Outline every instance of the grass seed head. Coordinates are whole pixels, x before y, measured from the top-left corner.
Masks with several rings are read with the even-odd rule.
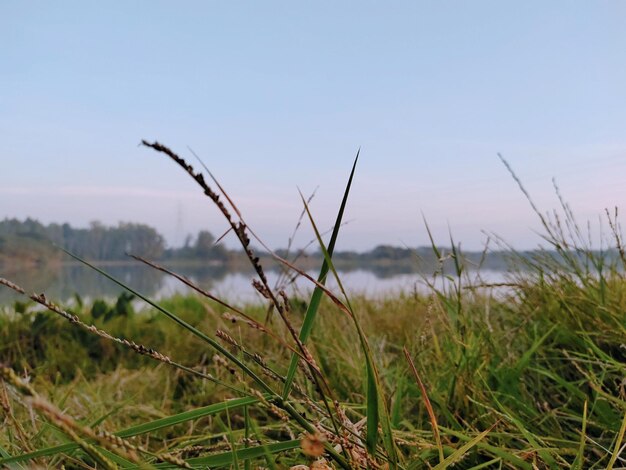
[[[324,444],[326,441],[325,437],[320,433],[313,434],[309,434],[305,435],[301,442],[301,447],[304,454],[310,457],[319,457],[323,454],[325,449]]]

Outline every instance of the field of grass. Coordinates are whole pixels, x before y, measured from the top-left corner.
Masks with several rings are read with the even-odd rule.
[[[463,258],[453,241],[446,253],[432,246],[442,266],[430,279],[430,292],[372,301],[326,290],[321,281],[335,274],[331,256],[349,189],[349,184],[328,246],[319,240],[326,259],[311,299],[293,299],[270,288],[252,251],[249,258],[257,274],[256,289],[267,297],[267,304],[234,308],[206,295],[172,298],[157,304],[145,298],[150,309],[135,314],[128,295],[114,303],[74,304],[61,308],[38,295],[0,315],[0,466],[29,469],[32,465],[51,468],[355,468],[509,468],[623,468],[626,424],[626,304],[625,259],[616,215],[608,214],[611,252],[595,251],[564,202],[562,215],[541,216],[549,251],[522,257],[511,250],[508,285],[486,286],[466,275]],[[172,152],[157,144],[148,144],[185,168],[224,214],[245,249],[249,247],[249,231],[229,198],[212,192],[206,182]],[[0,278],[5,287],[20,291],[20,287]]]

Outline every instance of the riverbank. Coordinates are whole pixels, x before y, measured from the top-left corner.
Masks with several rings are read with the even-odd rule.
[[[556,270],[536,259],[535,270],[518,278],[506,296],[495,298],[488,289],[473,289],[462,274],[444,289],[378,299],[354,298],[350,300],[379,371],[380,391],[397,451],[404,461],[420,467],[461,459],[463,468],[605,468],[616,459],[626,407],[623,377],[626,355],[623,349],[626,284],[621,270],[606,267],[600,276],[578,264],[562,264]],[[201,407],[230,398],[245,397],[256,387],[254,380],[204,341],[186,331],[156,310],[138,317],[125,302],[72,304],[69,310],[87,325],[93,324],[116,338],[127,338],[169,358],[164,362],[90,332],[50,312],[32,311],[28,305],[9,319],[0,319],[0,358],[29,381],[36,391],[83,425],[112,432],[188,411],[197,412],[198,420],[150,433],[133,441],[158,454],[169,453],[188,460],[217,456],[230,466],[247,454],[245,448],[267,448],[252,460],[252,465],[312,463],[300,422],[270,402],[208,414],[198,412]],[[249,367],[273,390],[281,390],[291,355],[289,330],[275,311],[264,333],[267,306],[258,304],[237,315],[219,303],[193,296],[178,296],[159,302],[164,309],[210,337]],[[340,416],[353,423],[363,423],[368,397],[365,366],[367,359],[349,314],[328,298],[321,304],[309,344],[327,391],[342,409]],[[17,399],[3,396],[9,424],[0,435],[0,448],[11,456],[61,443],[57,433],[42,421],[32,419]],[[297,373],[293,401],[328,437],[332,436],[334,410],[329,414],[308,369]],[[300,330],[309,299],[291,299],[286,316],[292,328]],[[68,463],[82,453],[54,451],[54,456],[39,458],[44,465]],[[353,428],[356,451],[367,441],[363,427]],[[170,360],[194,370],[192,375],[168,364]]]

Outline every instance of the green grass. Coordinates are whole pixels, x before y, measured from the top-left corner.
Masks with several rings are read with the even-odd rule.
[[[626,347],[626,287],[621,236],[615,215],[609,217],[611,251],[593,249],[563,200],[561,214],[550,218],[538,212],[549,249],[524,257],[510,250],[510,283],[505,289],[480,286],[480,280],[470,279],[460,250],[451,237],[449,250],[441,251],[433,240],[433,249],[441,263],[426,293],[374,300],[329,291],[322,282],[329,274],[338,277],[325,242],[317,236],[325,260],[312,299],[289,299],[267,286],[262,268],[250,249],[249,256],[257,275],[257,289],[265,294],[269,302],[237,309],[203,296],[173,297],[157,304],[146,298],[148,309],[135,314],[125,296],[109,306],[101,301],[59,309],[40,296],[0,316],[0,466],[27,468],[34,463],[52,468],[165,468],[182,467],[283,468],[298,464],[350,468],[540,468],[623,468],[625,460],[621,455],[626,427]],[[160,144],[148,144],[183,167],[217,206],[247,250],[253,235],[222,188],[215,194],[182,159]],[[336,239],[349,192],[348,184],[332,238]],[[303,203],[313,228],[318,232],[307,203]]]
[[[600,280],[593,278],[584,287],[574,279],[563,278],[552,284],[532,278],[501,300],[466,289],[462,297],[463,313],[454,329],[448,313],[450,299],[442,299],[440,295],[404,296],[378,301],[354,298],[352,305],[370,342],[388,404],[394,408],[393,431],[405,466],[434,466],[441,461],[425,399],[401,350],[406,346],[421,377],[434,412],[446,459],[487,429],[492,429],[464,453],[459,465],[466,469],[495,459],[508,469],[551,465],[556,468],[604,468],[610,463],[626,409],[623,337],[626,284],[617,270],[604,280],[610,287],[599,303]],[[105,340],[80,333],[63,319],[48,314],[32,312],[1,320],[0,357],[17,371],[28,373],[36,390],[83,424],[114,432],[215,403],[237,396],[221,386],[160,364],[154,367],[151,360]],[[310,339],[311,349],[333,395],[353,423],[365,416],[365,357],[349,318],[328,300],[324,300]],[[229,369],[213,361],[213,353],[155,312],[112,318],[106,325],[92,319],[86,306],[80,316],[105,328],[114,335],[129,337],[169,355],[174,359],[244,389],[254,386],[249,379],[236,380]],[[202,331],[225,330],[251,354],[258,353],[271,368],[285,375],[291,352],[248,325],[223,319],[216,305],[199,298],[176,297],[165,302],[166,306]],[[181,452],[190,446],[202,446],[204,456],[224,451],[228,436],[215,420],[205,418],[153,431],[141,441],[155,451]],[[65,438],[44,419],[29,420],[29,410],[11,395],[10,408],[25,429],[26,442],[9,421],[0,435],[0,446],[10,455],[19,455],[28,449],[41,449],[65,442]],[[281,419],[266,406],[250,407],[250,415],[267,444],[291,440],[303,431],[297,422]],[[242,449],[245,429],[242,408],[229,411],[233,439]],[[308,461],[299,451],[286,451],[280,461],[289,463]],[[289,315],[295,326],[301,324],[305,312],[294,310]],[[247,308],[248,315],[264,318],[264,306]],[[296,382],[313,396],[312,384],[301,376]],[[50,464],[64,459],[57,453],[54,460],[39,460]],[[273,379],[272,386],[279,391],[281,383]],[[328,425],[328,420],[317,416],[315,420]],[[243,354],[231,346],[232,354]]]

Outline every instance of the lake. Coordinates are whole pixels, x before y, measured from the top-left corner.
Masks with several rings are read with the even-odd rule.
[[[65,264],[55,268],[25,269],[14,268],[9,272],[0,272],[0,277],[4,277],[20,285],[28,292],[45,293],[49,299],[62,304],[78,295],[85,301],[101,298],[112,299],[117,297],[123,289],[90,268],[79,264]],[[356,269],[339,272],[340,279],[348,292],[354,295],[363,295],[369,298],[377,298],[401,293],[426,292],[427,288],[424,282],[425,275],[432,279],[432,273],[396,273],[388,269],[383,272]],[[190,279],[198,286],[216,296],[234,303],[246,303],[262,301],[261,297],[250,284],[255,275],[251,272],[230,272],[221,267],[211,267],[179,265],[172,269]],[[148,296],[157,299],[180,293],[187,293],[192,290],[173,277],[141,264],[129,264],[125,263],[100,267],[131,287]],[[308,296],[313,288],[311,282],[301,276],[294,280],[275,270],[266,272],[270,286],[282,285],[289,296]],[[483,282],[504,282],[506,275],[503,271],[481,270],[480,275]],[[21,297],[4,286],[0,286],[0,306],[10,304]],[[337,284],[331,274],[328,285],[333,291],[338,292]],[[309,275],[316,278],[318,272],[310,271]],[[475,279],[478,273],[470,273],[470,278]]]

